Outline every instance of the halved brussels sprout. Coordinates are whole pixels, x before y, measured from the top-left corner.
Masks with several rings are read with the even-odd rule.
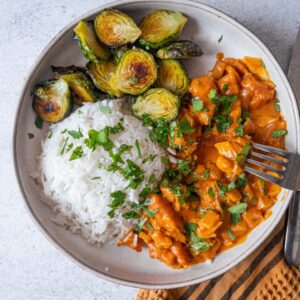
[[[115,71],[116,67],[112,61],[109,61],[105,63],[89,62],[87,65],[88,73],[96,87],[104,92],[116,97],[120,97],[124,94],[121,91],[114,87],[110,84],[110,80]]]
[[[148,46],[152,48],[158,48],[162,47],[166,45],[170,42],[175,40],[180,34],[188,19],[182,14],[183,13],[167,10],[157,10],[152,12],[148,15],[142,19],[140,26],[142,34],[139,40],[139,43],[144,46]]]
[[[166,60],[161,60],[159,64],[157,82],[156,81],[157,86],[168,89],[180,97],[184,96],[188,91],[189,83],[189,79],[186,71],[183,66],[178,60],[172,59],[164,59]]]
[[[112,51],[113,55],[113,60],[116,65],[118,64],[120,60],[124,53],[128,51],[129,50],[130,50],[127,45],[125,45],[118,48],[114,48]]]
[[[100,12],[97,16],[94,22],[95,31],[99,39],[105,44],[111,47],[118,47],[126,44],[135,42],[141,34],[141,30],[137,26],[131,17],[117,10],[111,9],[107,9]]]
[[[97,100],[97,96],[94,90],[94,87],[92,83],[85,74],[85,69],[74,66],[62,67],[58,67],[52,66],[51,68],[55,75],[55,77],[64,79],[68,83],[73,95],[73,100],[75,103],[80,105],[85,102],[94,102]]]
[[[74,29],[75,37],[74,37],[79,43],[81,50],[83,54],[88,60],[93,61],[99,60],[102,61],[107,61],[110,57],[111,54],[109,50],[98,41],[92,24],[88,22],[84,21],[80,21]]]
[[[198,45],[191,41],[179,41],[177,42],[171,43],[171,44],[165,47],[158,50],[156,56],[161,59],[176,58],[183,58],[198,57],[202,55],[203,53],[201,49]]]
[[[138,96],[133,105],[132,106],[132,112],[136,117],[141,118],[144,114],[148,114],[152,119],[163,118],[167,120],[171,120],[175,118],[178,114],[180,102],[179,97],[168,90],[163,88],[153,88],[150,89],[142,95]]]
[[[56,123],[62,120],[67,116],[68,116],[71,110],[71,94],[68,83],[63,79],[56,80],[50,80],[39,83],[35,88],[33,98],[33,107],[35,111],[40,118],[45,121],[52,122]]]
[[[124,53],[119,62],[116,69],[115,74],[111,77],[110,82],[111,86],[127,94],[136,95],[140,94],[144,92],[156,81],[157,77],[157,67],[153,56],[149,53],[141,49],[131,49]]]

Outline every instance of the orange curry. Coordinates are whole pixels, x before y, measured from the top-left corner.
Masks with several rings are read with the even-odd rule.
[[[150,257],[158,259],[173,268],[182,268],[214,258],[217,254],[243,241],[251,230],[271,214],[269,209],[275,202],[281,188],[244,172],[243,166],[250,151],[252,141],[283,148],[286,123],[281,114],[275,90],[275,85],[270,79],[267,71],[261,59],[249,57],[243,59],[225,58],[220,52],[214,67],[206,76],[192,79],[189,89],[191,99],[181,105],[180,112],[177,121],[170,123],[169,146],[176,150],[176,157],[170,164],[157,193],[150,194],[147,209],[151,214],[143,212],[145,220],[138,233],[132,229],[119,241],[119,245],[126,245],[141,252],[143,242],[148,246]]]

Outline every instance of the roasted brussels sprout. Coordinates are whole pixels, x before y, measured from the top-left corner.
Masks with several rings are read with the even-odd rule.
[[[137,117],[141,119],[144,114],[148,114],[152,119],[163,118],[167,120],[171,120],[177,117],[179,109],[180,101],[177,95],[174,94],[168,90],[163,88],[152,88],[143,94],[137,97],[132,107],[133,114]]]
[[[111,86],[125,93],[129,94],[136,95],[140,94],[144,92],[156,81],[157,77],[157,67],[154,60],[153,56],[149,53],[141,49],[131,49],[124,53],[119,62],[116,69],[115,74],[111,77],[110,82]]]
[[[58,122],[62,120],[67,116],[68,116],[71,110],[71,94],[68,83],[63,79],[59,79],[57,80],[50,80],[39,83],[36,87],[34,91],[33,100],[33,107],[35,111],[40,118],[45,121],[52,122]]]
[[[100,12],[97,16],[94,22],[95,31],[99,39],[105,44],[111,47],[118,47],[126,44],[135,42],[141,34],[141,30],[137,26],[133,20],[127,15],[117,10],[107,9]]]
[[[69,85],[70,88],[73,95],[73,100],[75,103],[80,105],[85,102],[94,102],[98,99],[92,83],[89,79],[85,74],[85,69],[74,66],[62,67],[58,67],[52,66],[51,68],[55,75],[55,77],[64,79]]]
[[[161,59],[176,58],[184,58],[197,57],[202,55],[203,53],[201,49],[198,45],[191,41],[179,41],[177,42],[171,43],[171,44],[165,47],[158,50],[156,56]]]
[[[140,27],[142,31],[142,34],[139,40],[139,43],[144,46],[148,46],[152,48],[158,48],[162,47],[166,45],[170,42],[175,40],[180,34],[187,21],[187,19],[182,13],[168,10],[157,10],[152,12],[143,18],[141,22]]]
[[[113,60],[116,65],[118,64],[120,60],[124,53],[128,51],[129,49],[127,45],[125,45],[118,48],[114,48],[112,51],[113,55]]]
[[[110,84],[110,80],[115,71],[116,67],[112,61],[109,61],[105,63],[89,62],[87,65],[88,73],[96,87],[104,92],[116,97],[120,97],[124,94],[121,91],[114,87]]]
[[[166,59],[160,61],[158,71],[158,75],[156,85],[160,87],[168,89],[180,97],[184,96],[188,91],[189,81],[186,70],[185,70],[183,65],[177,60],[173,59]]]
[[[85,21],[80,21],[74,29],[75,37],[74,37],[79,43],[81,50],[83,54],[88,60],[93,61],[99,60],[100,61],[107,61],[110,57],[111,54],[109,50],[103,45],[98,41],[92,24]]]

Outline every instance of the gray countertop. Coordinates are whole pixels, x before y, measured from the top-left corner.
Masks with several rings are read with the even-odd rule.
[[[0,137],[0,247],[0,299],[123,299],[134,299],[136,289],[115,284],[102,280],[83,270],[68,259],[52,246],[37,229],[26,212],[16,183],[12,164],[11,141],[14,117],[20,92],[27,75],[36,58],[49,41],[67,24],[75,18],[100,5],[101,1],[97,0],[82,1],[78,0],[57,1],[53,0],[18,0],[12,1],[0,0],[1,13],[0,26],[0,120],[1,124]],[[293,44],[300,25],[300,0],[252,1],[232,0],[225,1],[202,1],[228,14],[243,24],[255,33],[271,50],[277,58],[283,69],[287,70]]]

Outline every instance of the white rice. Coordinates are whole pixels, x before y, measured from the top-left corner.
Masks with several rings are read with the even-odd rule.
[[[55,215],[54,222],[64,226],[74,233],[78,233],[92,244],[100,244],[118,235],[131,225],[132,220],[125,220],[121,215],[130,209],[129,202],[138,202],[140,192],[148,183],[149,177],[154,173],[156,180],[150,186],[155,187],[162,175],[164,168],[161,158],[166,152],[149,139],[149,130],[143,126],[141,121],[134,117],[124,108],[124,99],[119,100],[106,100],[99,103],[84,105],[61,122],[50,126],[51,138],[46,137],[42,144],[42,152],[39,158],[39,178],[43,187],[44,201],[53,208]],[[113,161],[106,150],[99,146],[94,152],[83,143],[90,129],[100,130],[107,126],[116,126],[122,117],[122,124],[125,130],[109,136],[115,145],[114,154],[120,145],[125,144],[133,146],[132,150],[121,155],[123,160],[130,159],[143,169],[145,178],[142,184],[135,190],[127,188],[129,183],[119,172],[110,172],[105,169]],[[108,215],[110,209],[109,205],[112,200],[110,194],[118,189],[127,193],[126,205],[116,210],[115,218],[111,219]],[[78,146],[82,146],[84,156],[73,161],[69,160],[73,150]],[[75,139],[66,132],[61,133],[66,130],[82,131],[83,137],[79,139]],[[69,151],[59,156],[59,152],[68,136],[66,147],[73,142],[73,148]],[[143,159],[138,158],[137,150],[134,146],[134,141],[138,139]],[[153,161],[141,162],[152,154],[157,155]],[[100,106],[109,108],[111,112],[100,112]],[[99,176],[102,179],[91,179]],[[98,168],[100,163],[102,167]]]

